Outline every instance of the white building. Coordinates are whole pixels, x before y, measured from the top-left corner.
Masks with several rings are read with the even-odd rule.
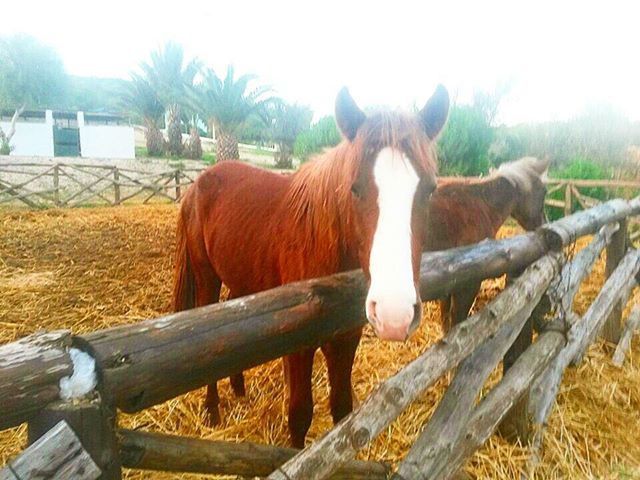
[[[15,124],[16,131],[10,143],[13,148],[11,155],[22,156],[76,156],[96,158],[135,158],[135,143],[134,130],[127,120],[119,116],[103,114],[93,114],[82,112],[62,112],[48,110],[44,111],[24,111]],[[0,126],[6,134],[8,130],[13,112],[3,111],[0,115]]]

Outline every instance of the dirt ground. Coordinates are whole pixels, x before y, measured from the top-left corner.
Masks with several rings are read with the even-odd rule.
[[[176,205],[156,205],[32,212],[0,209],[0,343],[12,341],[35,331],[67,328],[77,333],[138,321],[169,312]],[[595,344],[580,367],[568,371],[548,425],[542,462],[533,478],[640,478],[640,443],[637,436],[640,429],[640,343],[636,336],[630,354],[621,370],[611,365],[609,346]],[[280,361],[274,361],[247,372],[247,398],[235,399],[226,380],[221,382],[222,426],[210,429],[202,420],[203,388],[134,415],[120,415],[121,426],[205,438],[287,445],[285,394]],[[441,336],[437,305],[428,303],[420,330],[404,345],[380,343],[367,328],[356,359],[354,383],[357,398],[362,400],[377,384],[417,356]],[[401,459],[434,409],[447,384],[444,378],[427,391],[415,404],[377,438],[360,457],[395,462]],[[508,444],[496,434],[465,466],[473,478],[519,478],[526,470],[528,449]],[[321,354],[316,356],[314,374],[314,417],[309,436],[310,442],[331,427],[326,372]],[[0,432],[0,466],[24,447],[25,426]],[[576,299],[576,311],[583,313],[602,285],[603,264],[601,260]],[[503,288],[503,279],[486,281],[476,307],[480,307]],[[127,478],[205,478],[200,476],[128,471]],[[503,228],[501,235],[516,234],[516,228]],[[499,379],[495,373],[489,383]]]

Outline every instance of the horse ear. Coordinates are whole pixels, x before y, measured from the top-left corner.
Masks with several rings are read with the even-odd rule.
[[[541,159],[537,158],[535,163],[534,163],[533,167],[537,173],[541,176],[546,175],[550,165],[550,159],[547,157]]]
[[[445,124],[448,116],[450,101],[448,91],[443,85],[439,84],[434,93],[419,113],[425,132],[431,140],[435,140]]]
[[[546,157],[543,159],[542,159],[540,163],[541,163],[542,174],[546,175],[548,172],[548,171],[550,164],[550,158]]]
[[[355,138],[357,131],[367,117],[357,105],[351,96],[347,88],[343,87],[339,92],[337,96],[335,110],[336,122],[344,137],[351,141]]]

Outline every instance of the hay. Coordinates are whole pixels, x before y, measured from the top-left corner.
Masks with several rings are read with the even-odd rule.
[[[0,211],[0,343],[11,341],[40,329],[70,328],[77,333],[133,322],[168,312],[171,286],[171,265],[176,207],[172,205],[33,212]],[[567,374],[548,426],[542,462],[533,476],[540,478],[631,478],[640,463],[640,352],[640,343],[636,337],[623,369],[616,368],[610,361],[611,350],[600,343],[591,348],[583,364]],[[223,424],[216,429],[204,425],[202,411],[204,388],[139,413],[120,416],[121,426],[213,439],[244,440],[281,445],[287,445],[285,397],[280,361],[274,361],[247,372],[247,398],[235,399],[226,379],[220,383]],[[357,398],[363,399],[377,384],[419,354],[441,336],[437,305],[429,302],[424,310],[425,320],[414,338],[402,345],[380,343],[367,328],[355,363],[354,384]],[[401,459],[433,411],[448,382],[442,378],[360,455],[395,462]],[[526,470],[528,451],[494,436],[468,463],[465,469],[475,478],[513,479]],[[320,353],[315,359],[314,382],[315,412],[308,440],[315,439],[331,427],[326,372]],[[25,426],[0,432],[0,465],[24,448]],[[583,313],[602,285],[602,260],[582,287],[576,299],[576,311]],[[486,281],[475,308],[480,308],[504,286],[504,279]],[[206,478],[201,476],[128,471],[127,478]],[[504,228],[502,235],[517,233],[514,228]],[[496,372],[487,383],[492,384],[500,379]]]

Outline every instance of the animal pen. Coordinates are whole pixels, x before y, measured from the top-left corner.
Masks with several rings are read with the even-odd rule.
[[[484,309],[450,331],[444,338],[383,383],[348,417],[302,451],[266,445],[205,440],[117,428],[117,409],[133,413],[207,384],[213,374],[219,379],[302,348],[317,345],[337,334],[365,323],[361,307],[367,290],[362,272],[350,272],[288,285],[254,295],[133,324],[75,336],[66,330],[39,333],[0,347],[0,430],[28,422],[29,447],[0,471],[0,479],[51,478],[120,478],[122,467],[150,470],[267,477],[271,479],[363,478],[451,478],[499,426],[503,434],[541,447],[542,432],[566,367],[579,362],[586,348],[600,334],[618,345],[614,360],[620,363],[640,316],[636,308],[623,329],[621,311],[637,281],[640,254],[628,244],[627,220],[640,212],[640,198],[631,201],[613,200],[546,225],[534,232],[503,240],[482,242],[475,246],[424,254],[421,265],[421,293],[424,300],[438,299],[454,290],[457,283],[511,274],[513,281]],[[424,391],[448,371],[454,376],[449,388],[408,454],[393,473],[383,462],[355,461],[354,457]],[[581,319],[571,312],[571,304],[578,287],[605,248],[607,282]],[[86,352],[95,362],[98,385],[80,398],[61,399],[61,381],[78,369],[77,351]],[[504,377],[476,405],[476,399],[490,372],[504,359]],[[591,243],[567,262],[563,252],[580,237],[595,234]],[[532,343],[532,329],[538,334]]]

